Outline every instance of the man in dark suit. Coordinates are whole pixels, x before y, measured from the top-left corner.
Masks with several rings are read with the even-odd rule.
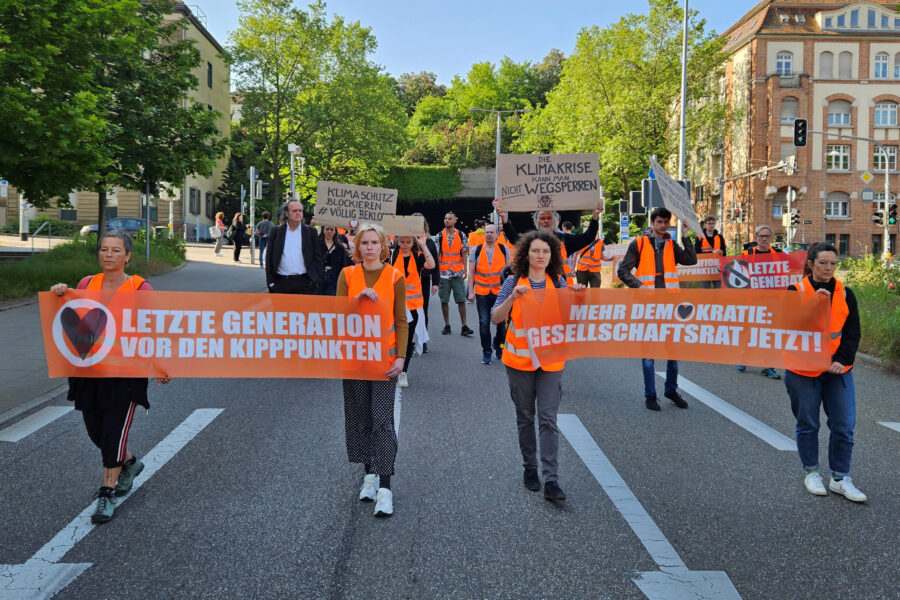
[[[265,264],[267,284],[270,293],[299,294],[314,294],[322,280],[324,265],[324,256],[319,243],[317,233],[314,228],[303,223],[303,205],[298,201],[289,201],[283,207],[283,212],[286,223],[279,226],[270,233]]]

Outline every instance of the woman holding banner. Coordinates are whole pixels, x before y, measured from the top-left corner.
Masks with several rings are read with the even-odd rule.
[[[363,501],[375,501],[375,517],[387,517],[393,514],[391,483],[397,449],[397,439],[394,427],[394,400],[397,377],[403,370],[407,351],[408,325],[406,314],[406,283],[401,272],[384,262],[390,256],[386,235],[378,225],[362,224],[354,240],[353,260],[357,264],[343,269],[338,280],[336,295],[381,303],[390,322],[381,325],[389,331],[389,361],[385,375],[388,379],[375,381],[344,379],[343,385],[346,443],[349,462],[364,464],[365,473],[359,499]]]
[[[538,419],[541,461],[544,480],[544,498],[557,502],[567,499],[558,482],[558,462],[559,431],[556,421],[561,399],[562,372],[566,362],[541,363],[529,347],[526,337],[520,298],[531,291],[566,287],[560,241],[552,231],[542,229],[524,234],[518,241],[511,272],[501,287],[491,314],[492,321],[497,324],[509,318],[502,360],[506,366],[511,397],[516,410],[519,444],[523,459],[523,484],[531,491],[540,491],[541,485],[537,470],[537,441],[535,437],[535,412]],[[540,312],[549,315],[558,314],[557,295],[551,291],[543,295]],[[575,290],[585,289],[582,284],[575,283],[570,287]]]
[[[855,413],[855,389],[852,368],[861,336],[857,303],[853,292],[833,276],[837,265],[837,250],[832,244],[821,242],[810,247],[804,269],[804,280],[787,288],[807,294],[820,294],[830,299],[830,340],[831,364],[827,369],[816,371],[786,370],[785,385],[791,400],[791,407],[796,420],[796,439],[799,456],[806,472],[804,484],[809,493],[823,496],[827,493],[819,472],[818,449],[820,405],[824,407],[830,432],[828,455],[832,474],[828,488],[854,502],[863,502],[868,499],[853,483],[849,475],[854,439]]]
[[[131,490],[134,478],[143,470],[144,464],[127,450],[128,435],[137,404],[149,410],[147,392],[148,378],[85,378],[69,377],[68,400],[73,401],[76,410],[81,411],[89,438],[100,449],[103,466],[103,483],[96,495],[97,501],[91,519],[93,523],[104,523],[112,519],[117,497],[123,496]],[[152,287],[138,275],[128,276],[124,269],[131,258],[133,245],[130,236],[119,230],[106,230],[101,239],[98,255],[103,271],[96,275],[84,277],[75,288],[81,290],[119,292],[150,291]],[[69,290],[66,283],[52,285],[50,291],[62,297]],[[169,377],[157,378],[158,385],[168,383]],[[74,315],[79,322],[82,317]]]
[[[420,354],[424,345],[429,339],[424,319],[424,293],[422,288],[421,273],[426,269],[434,269],[435,261],[426,244],[427,237],[424,235],[419,237],[403,236],[397,238],[397,248],[392,250],[389,262],[403,274],[405,283],[407,316],[409,327],[406,358],[403,370],[398,377],[398,387],[403,388],[409,387],[407,374],[414,349],[417,345]],[[419,342],[414,346],[414,340]]]

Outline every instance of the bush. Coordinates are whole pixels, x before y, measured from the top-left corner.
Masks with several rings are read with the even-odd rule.
[[[100,271],[97,260],[96,243],[96,235],[89,235],[83,240],[76,233],[72,242],[60,245],[46,252],[38,253],[24,260],[0,263],[0,300],[25,297],[50,288],[53,284],[61,282],[73,287],[85,276],[94,274]],[[143,242],[135,242],[132,259],[125,272],[147,277],[164,273],[184,262],[184,245],[182,241],[180,251],[177,244],[161,244],[151,243],[151,254],[149,263],[144,260],[145,246]]]
[[[44,222],[50,222],[49,226],[53,236],[68,237],[80,231],[83,225],[51,218],[45,215],[38,215],[36,218],[29,221],[29,234],[33,234]],[[14,221],[0,228],[0,232],[10,234],[15,234],[19,233],[19,221]],[[46,226],[40,235],[45,235],[47,231]]]
[[[859,309],[862,337],[859,350],[879,357],[884,362],[900,362],[900,292],[900,270],[893,264],[885,265],[879,258],[870,255],[857,259],[850,259],[841,264],[845,273],[844,278],[848,286],[852,288],[857,299]]]

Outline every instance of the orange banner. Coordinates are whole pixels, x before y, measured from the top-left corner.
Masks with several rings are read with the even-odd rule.
[[[586,357],[673,359],[728,364],[740,364],[808,370],[826,369],[832,362],[828,352],[830,305],[827,298],[790,291],[759,290],[749,291],[728,290],[594,289],[576,292],[564,289],[529,292],[520,298],[526,337],[533,352],[542,363]],[[558,294],[558,315],[543,308],[544,294]]]
[[[141,377],[160,376],[204,378],[257,377],[335,378],[381,380],[396,356],[391,354],[392,308],[387,301],[374,302],[340,297],[260,294],[217,294],[150,291],[146,292],[94,292],[69,290],[63,297],[47,292],[39,293],[42,328],[50,377]]]

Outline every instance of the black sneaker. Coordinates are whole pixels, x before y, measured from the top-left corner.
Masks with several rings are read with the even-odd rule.
[[[669,399],[679,408],[684,409],[688,409],[688,404],[676,391],[671,393],[665,393],[664,396]]]
[[[444,335],[450,334],[451,333],[451,329],[449,325],[445,325],[441,333]]]
[[[523,480],[524,485],[528,490],[533,491],[539,491],[541,488],[541,484],[538,475],[537,469],[524,469]]]
[[[423,348],[422,352],[423,354],[428,353],[428,350],[427,343],[423,343]]]
[[[566,500],[566,496],[565,494],[556,481],[549,481],[544,483],[544,497],[549,501],[558,502],[562,502]]]
[[[655,395],[653,396],[649,396],[645,397],[645,403],[647,409],[657,411],[662,410]]]
[[[496,358],[501,361],[503,352],[502,348],[498,347],[494,349]]]
[[[463,325],[461,329],[461,335],[464,336],[470,336],[474,334],[474,331],[467,326],[468,325]]]

